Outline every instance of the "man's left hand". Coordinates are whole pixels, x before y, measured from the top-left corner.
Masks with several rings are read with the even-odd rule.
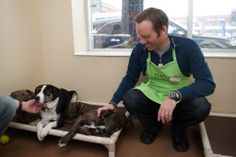
[[[174,109],[176,105],[176,101],[171,99],[168,96],[166,99],[161,105],[159,109],[157,119],[158,121],[162,121],[163,124],[165,124],[171,121],[172,120],[172,116]]]

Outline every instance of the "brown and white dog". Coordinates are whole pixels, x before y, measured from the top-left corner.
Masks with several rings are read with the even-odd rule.
[[[65,89],[61,88],[59,89],[58,87],[48,84],[42,84],[44,85],[39,85],[35,90],[35,98],[40,104],[41,102],[43,107],[40,113],[41,119],[42,120],[37,123],[37,134],[38,140],[42,141],[44,138],[48,133],[51,128],[55,128],[60,126],[63,125],[64,114],[67,109],[69,104],[77,101],[77,93],[74,91],[68,91]]]
[[[97,116],[97,108],[102,106],[87,104],[88,103],[76,102],[70,104],[65,117],[68,119],[73,119],[74,117],[73,125],[65,136],[60,139],[58,145],[59,147],[63,147],[67,145],[75,135],[77,133],[79,133],[87,135],[92,135],[105,137],[109,137],[115,132],[127,126],[128,119],[125,113],[126,113],[125,109],[123,108],[118,107],[113,111],[104,111],[102,112],[100,117]]]

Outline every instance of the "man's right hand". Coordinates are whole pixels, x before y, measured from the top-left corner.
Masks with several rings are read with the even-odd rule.
[[[105,110],[114,110],[115,108],[116,107],[112,104],[108,104],[104,105],[104,106],[97,109],[98,118],[99,117],[100,117],[101,112]]]

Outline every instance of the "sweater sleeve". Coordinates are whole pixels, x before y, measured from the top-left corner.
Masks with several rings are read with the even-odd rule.
[[[215,84],[210,70],[207,63],[201,50],[195,42],[193,42],[192,47],[187,55],[182,57],[188,61],[183,64],[186,64],[181,66],[189,67],[187,69],[189,74],[194,78],[193,83],[188,86],[178,90],[181,94],[183,100],[186,99],[194,99],[198,97],[207,96],[213,93],[215,89]]]
[[[133,50],[129,59],[128,67],[126,73],[126,74],[123,78],[118,88],[115,92],[112,99],[111,99],[110,103],[114,105],[115,105],[121,101],[124,94],[129,90],[135,86],[138,81],[140,74],[142,70],[141,61],[142,53],[145,53],[142,51],[142,47],[139,45],[137,45]]]

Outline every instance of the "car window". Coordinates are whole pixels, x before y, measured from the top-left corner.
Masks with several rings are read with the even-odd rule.
[[[180,36],[186,36],[186,31],[185,31],[182,29],[181,29],[178,27],[174,25],[173,26],[170,22],[168,29],[168,33],[173,35]]]
[[[98,28],[97,33],[98,34],[121,34],[121,23],[119,22],[109,22],[111,23],[107,23],[102,26],[103,27]]]

